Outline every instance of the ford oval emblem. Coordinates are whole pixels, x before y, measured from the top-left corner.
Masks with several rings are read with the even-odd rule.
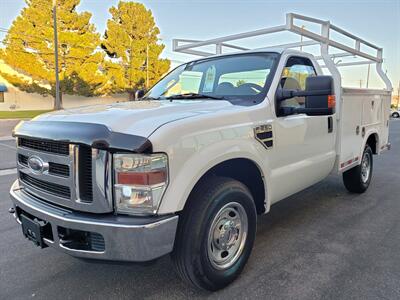
[[[43,161],[40,157],[34,156],[32,156],[28,158],[27,164],[29,168],[32,172],[37,174],[41,174],[48,170],[48,163],[43,162]]]

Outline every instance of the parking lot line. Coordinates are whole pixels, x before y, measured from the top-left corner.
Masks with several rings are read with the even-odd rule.
[[[10,149],[15,150],[15,146],[11,146],[3,143],[0,143],[0,147],[5,147]]]
[[[15,168],[11,169],[8,169],[0,170],[0,176],[12,175],[17,173],[17,169]]]
[[[8,141],[15,140],[15,138],[11,136],[2,136],[4,137],[0,137],[0,141]]]

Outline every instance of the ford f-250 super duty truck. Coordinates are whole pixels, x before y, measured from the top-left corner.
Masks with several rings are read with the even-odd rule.
[[[16,127],[18,177],[10,191],[13,206],[10,210],[27,238],[40,247],[50,246],[73,256],[88,259],[143,262],[151,261],[170,252],[179,273],[184,280],[198,287],[211,290],[222,288],[234,280],[245,266],[255,240],[257,216],[268,212],[273,204],[322,180],[332,172],[341,173],[346,187],[350,192],[361,193],[367,190],[371,180],[373,168],[373,155],[390,148],[388,137],[391,85],[382,68],[382,49],[327,22],[289,13],[285,25],[206,41],[174,40],[174,50],[204,57],[179,66],[168,74],[138,101],[66,110],[45,114],[31,121],[23,122]],[[343,88],[338,66],[356,65],[373,62],[386,87],[382,90]],[[227,42],[281,31],[301,34],[305,40],[275,48],[248,50]],[[333,40],[329,35],[333,30],[355,42],[349,46]],[[317,45],[322,56],[316,56],[290,48]],[[295,24],[299,20],[319,25],[322,32],[315,33]],[[359,58],[356,62],[334,63],[333,58]],[[215,45],[216,53],[205,52],[201,47]],[[243,50],[237,53],[221,54],[224,48]],[[327,68],[330,75],[324,75],[321,68]],[[371,52],[361,51],[365,47],[371,47]],[[333,55],[329,49],[337,49]]]

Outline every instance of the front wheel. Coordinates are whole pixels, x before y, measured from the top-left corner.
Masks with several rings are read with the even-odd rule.
[[[361,193],[365,192],[368,188],[371,181],[373,168],[373,154],[371,148],[367,145],[364,150],[362,158],[361,164],[343,173],[343,180],[344,184],[348,191],[355,193]]]
[[[399,118],[400,116],[400,114],[398,112],[394,112],[392,115],[393,118]]]
[[[186,282],[199,288],[213,291],[223,288],[236,279],[244,267],[247,261],[252,249],[256,231],[256,208],[251,194],[245,185],[239,182],[228,178],[214,177],[199,184],[191,195],[180,219],[172,257],[179,275]]]

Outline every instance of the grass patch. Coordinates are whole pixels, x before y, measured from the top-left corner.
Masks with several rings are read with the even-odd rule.
[[[20,111],[0,111],[0,119],[28,119],[33,118],[41,114],[51,111],[51,110],[25,110]]]

